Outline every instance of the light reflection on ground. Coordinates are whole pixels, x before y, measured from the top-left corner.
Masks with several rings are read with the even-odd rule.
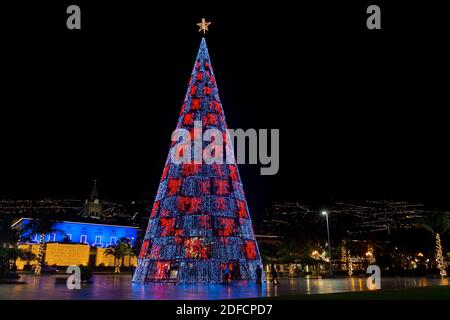
[[[230,285],[185,285],[163,284],[146,284],[146,285],[131,283],[131,275],[94,275],[93,284],[83,286],[82,290],[68,290],[65,284],[55,284],[55,279],[58,275],[46,276],[22,275],[22,280],[27,283],[23,285],[0,285],[0,299],[35,300],[41,299],[48,300],[65,300],[69,299],[84,300],[194,300],[250,298],[297,294],[319,294],[367,290],[365,278],[306,279],[302,278],[282,279],[277,287],[269,283],[259,287],[246,282],[234,283]],[[382,278],[382,289],[416,287],[436,285],[449,285],[448,280],[421,278]]]

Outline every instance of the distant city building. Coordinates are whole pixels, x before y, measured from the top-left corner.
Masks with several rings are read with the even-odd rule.
[[[276,203],[266,210],[262,220],[255,225],[255,230],[257,235],[274,236],[281,236],[284,228],[288,226],[297,225],[301,223],[305,223],[306,219],[313,216],[314,210],[309,207],[308,205],[297,202],[287,202],[283,203]]]
[[[130,240],[131,244],[134,245],[136,241],[138,232],[138,228],[133,226],[127,226],[100,224],[81,222],[63,221],[61,222],[55,222],[55,228],[56,232],[46,235],[45,242],[62,242],[88,244],[92,247],[97,247],[106,248],[115,245],[118,240],[122,238],[126,238]],[[38,243],[40,235],[34,234],[28,234],[22,233],[20,238],[27,239],[26,243]],[[20,230],[24,228],[33,219],[25,218],[20,219],[11,226]]]
[[[60,267],[65,267],[71,265],[98,266],[112,267],[117,262],[113,256],[105,254],[108,247],[113,247],[117,242],[123,238],[127,239],[134,248],[135,248],[139,231],[137,227],[129,226],[112,225],[67,221],[55,222],[55,232],[45,236],[46,248],[44,260],[46,265]],[[37,254],[38,253],[39,241],[40,235],[22,233],[20,237],[24,240],[18,245],[20,249]],[[30,268],[37,264],[37,260],[29,261],[23,261],[19,259],[16,264],[19,270]],[[21,231],[33,219],[21,218],[11,226]],[[124,267],[132,266],[137,264],[137,260],[135,255],[128,255],[123,259]]]
[[[76,199],[44,199],[42,200],[0,200],[0,215],[23,216],[38,216],[42,214],[46,214],[50,212],[54,214],[77,215],[83,211],[83,201]]]
[[[54,220],[64,221],[68,220],[72,221],[91,222],[107,224],[124,225],[132,224],[139,227],[145,228],[148,222],[148,218],[150,211],[148,200],[117,202],[105,201],[96,196],[98,192],[97,188],[93,188],[92,196],[85,200],[71,199],[54,199],[32,200],[0,200],[0,217],[7,216],[13,219],[19,219],[23,217],[34,218],[38,219],[44,215],[50,216]]]
[[[84,207],[84,216],[87,217],[95,219],[102,219],[103,215],[103,203],[100,198],[97,186],[97,180],[94,180],[94,184],[91,192],[88,199],[86,199]]]
[[[417,225],[422,218],[431,212],[425,209],[423,204],[410,203],[402,201],[366,201],[358,203],[341,202],[334,202],[330,210],[330,214],[335,214],[351,216],[354,220],[353,226],[349,231],[349,235],[355,236],[359,234],[382,232],[389,234],[392,232],[404,229],[410,229]]]
[[[389,234],[399,230],[410,229],[417,225],[424,216],[432,212],[425,209],[424,205],[420,204],[397,201],[383,201],[362,201],[358,202],[338,201],[329,204],[326,208],[330,215],[331,219],[337,220],[342,227],[345,224],[349,236],[356,237],[370,233],[384,233]],[[258,234],[271,235],[282,235],[283,231],[286,227],[293,226],[312,225],[323,222],[320,212],[323,208],[318,208],[299,202],[286,202],[284,203],[277,203],[268,208],[262,220],[255,228]]]

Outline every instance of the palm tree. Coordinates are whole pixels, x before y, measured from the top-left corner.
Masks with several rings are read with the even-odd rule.
[[[114,257],[114,264],[115,268],[114,273],[120,273],[120,269],[122,265],[123,261],[122,262],[123,259],[127,254],[129,250],[128,246],[124,243],[119,242],[114,246],[106,249],[104,253],[104,255],[108,256],[110,255]]]
[[[9,261],[12,262],[12,266],[11,264],[12,271],[16,271],[17,270],[17,266],[16,264],[18,259],[26,261],[28,261],[36,259],[36,255],[34,253],[30,253],[29,251],[17,248],[18,247],[14,247],[9,249],[8,256]]]
[[[48,234],[59,232],[55,227],[56,222],[51,220],[46,216],[41,217],[43,218],[31,220],[23,226],[22,232],[24,231],[28,234],[34,234],[39,235],[39,244],[37,256],[37,264],[35,270],[35,275],[40,275],[45,259],[46,248],[45,237]]]
[[[36,260],[37,258],[36,254],[35,254],[30,250],[21,250],[21,253],[19,257],[20,260],[26,261],[26,266],[30,266],[31,261]]]
[[[0,246],[0,277],[8,272],[9,266],[9,249],[2,246],[1,248]]]
[[[17,258],[14,259],[20,237],[20,234],[18,230],[11,228],[12,223],[12,219],[6,218],[0,219],[0,274],[8,272],[15,266],[15,262]],[[13,265],[11,265],[11,261],[15,261]]]
[[[432,213],[425,218],[418,226],[434,235],[435,237],[436,263],[442,277],[444,277],[447,275],[443,256],[443,251],[441,243],[441,235],[443,235],[450,230],[450,223],[449,218],[447,213],[439,211]]]
[[[17,246],[20,239],[20,231],[16,229],[11,228],[12,223],[12,219],[1,219],[0,222],[0,258],[1,262],[0,273],[10,272],[11,271],[15,272],[17,268],[16,263],[18,259],[25,260],[29,258],[30,260],[33,259],[34,254],[30,254],[28,251],[20,249]]]
[[[122,258],[122,265],[126,265],[124,263],[125,256],[128,256],[128,266],[131,267],[131,258],[135,256],[136,255],[133,248],[131,244],[131,239],[124,237],[120,237],[117,243],[123,245],[123,249],[125,252],[124,256]]]
[[[16,246],[20,238],[20,233],[19,231],[12,228],[11,227],[12,223],[12,219],[5,218],[0,220],[0,245],[5,248]]]

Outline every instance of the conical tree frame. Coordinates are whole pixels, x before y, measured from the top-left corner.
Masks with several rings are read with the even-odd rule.
[[[262,267],[260,255],[253,228],[238,169],[233,157],[232,163],[215,164],[173,163],[170,154],[177,143],[172,143],[149,220],[138,260],[138,265],[132,281],[137,282],[218,283],[224,282],[224,269],[228,267],[231,280],[255,280],[257,266]],[[227,127],[205,39],[202,39],[178,122],[177,127],[189,130],[192,138],[194,131],[194,121],[202,121],[203,131],[209,128],[216,128],[222,132],[224,141],[228,138]]]

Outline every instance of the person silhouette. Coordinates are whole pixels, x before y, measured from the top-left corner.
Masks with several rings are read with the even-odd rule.
[[[258,285],[262,285],[262,268],[259,266],[261,265],[257,265],[255,272],[256,272],[256,284]]]
[[[278,275],[276,268],[277,267],[273,264],[275,263],[271,263],[271,276],[272,280],[271,278],[272,283],[276,285],[279,284]]]
[[[230,272],[230,270],[228,266],[229,265],[226,265],[224,270],[223,271],[223,278],[224,284],[228,284]]]

